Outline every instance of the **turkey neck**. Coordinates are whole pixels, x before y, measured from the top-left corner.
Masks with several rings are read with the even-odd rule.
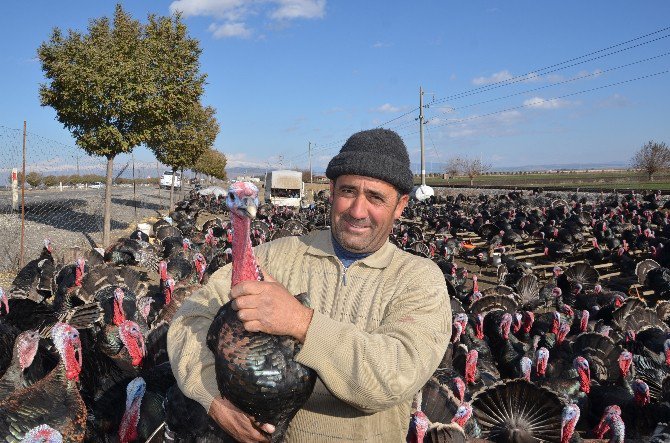
[[[4,399],[18,388],[22,387],[23,381],[23,371],[20,364],[18,352],[15,352],[10,365],[3,376],[0,379],[0,400]]]
[[[259,275],[256,260],[253,253],[250,235],[250,218],[241,216],[231,211],[232,225],[234,233],[232,244],[233,265],[232,274],[232,284],[233,286],[242,281],[259,280]]]

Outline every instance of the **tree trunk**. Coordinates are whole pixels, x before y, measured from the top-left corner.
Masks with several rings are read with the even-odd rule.
[[[649,173],[648,176],[648,181],[651,181],[649,182],[653,181],[653,173]]]
[[[174,209],[174,187],[175,175],[176,171],[174,170],[173,169],[172,178],[170,191],[169,206],[169,212],[172,212]]]
[[[104,249],[109,246],[110,242],[111,214],[111,197],[112,185],[113,163],[114,156],[107,159],[105,195],[105,199],[103,217],[103,236],[102,241]]]
[[[470,184],[471,188],[473,186],[474,178],[475,177],[470,177]]]

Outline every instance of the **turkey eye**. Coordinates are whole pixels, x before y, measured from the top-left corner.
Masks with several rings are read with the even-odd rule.
[[[235,197],[234,193],[230,192],[229,194],[229,198],[232,200],[236,199],[235,198]]]

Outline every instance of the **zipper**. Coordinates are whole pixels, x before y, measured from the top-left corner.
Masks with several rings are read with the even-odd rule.
[[[343,271],[342,282],[343,286],[346,286],[346,279],[347,267],[345,267],[341,260],[337,257],[335,257],[338,262],[342,267]]]

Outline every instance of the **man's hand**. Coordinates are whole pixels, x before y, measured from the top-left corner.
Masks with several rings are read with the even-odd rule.
[[[213,400],[210,406],[208,413],[214,420],[225,432],[236,440],[242,443],[247,443],[270,442],[269,438],[261,432],[261,430],[270,434],[276,429],[272,424],[257,424],[253,418],[246,414],[226,399],[219,397]]]
[[[313,315],[313,310],[303,305],[283,286],[266,273],[264,273],[265,281],[247,281],[241,282],[234,286],[231,291],[232,306],[237,312],[238,317],[248,332],[262,332],[274,335],[285,335],[290,336],[303,343]]]

